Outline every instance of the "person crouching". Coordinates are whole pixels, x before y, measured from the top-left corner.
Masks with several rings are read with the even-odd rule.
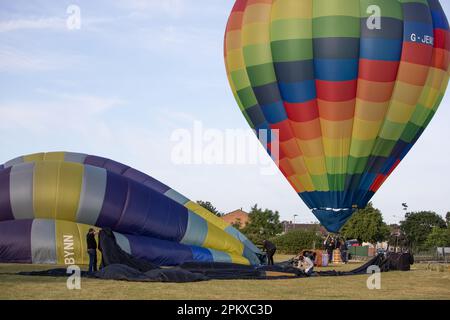
[[[311,276],[313,274],[314,270],[314,263],[309,256],[301,255],[300,254],[299,259],[298,268],[304,272],[307,276]]]

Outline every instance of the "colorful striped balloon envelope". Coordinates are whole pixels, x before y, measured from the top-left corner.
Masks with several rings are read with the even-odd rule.
[[[278,148],[278,166],[295,190],[320,221],[329,231],[338,232],[356,209],[364,207],[417,141],[434,116],[444,96],[449,78],[450,37],[449,24],[438,0],[237,0],[228,21],[225,38],[225,58],[228,77],[235,97],[242,112],[250,125],[258,133],[270,131],[266,147],[268,152],[274,155],[274,147]]]
[[[220,218],[149,175],[112,160],[92,155],[67,152],[48,152],[18,157],[0,166],[0,262],[41,263],[60,263],[65,261],[65,240],[70,238],[71,256],[75,264],[83,264],[87,262],[85,238],[90,227],[110,228],[114,233],[119,246],[126,252],[137,258],[144,259],[159,265],[179,265],[188,261],[219,262],[257,265],[261,263],[260,258],[261,251],[240,232]]]

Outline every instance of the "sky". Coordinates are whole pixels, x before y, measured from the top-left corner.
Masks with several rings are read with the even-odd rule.
[[[173,155],[180,145],[180,137],[189,138],[186,134],[191,133],[192,151],[206,149],[215,136],[218,142],[225,132],[234,132],[246,137],[248,126],[237,106],[228,84],[223,58],[223,38],[226,22],[233,4],[232,0],[86,0],[75,1],[29,0],[0,0],[0,163],[21,155],[46,151],[72,151],[107,157],[136,168],[160,180],[193,200],[208,200],[224,213],[240,208],[248,211],[253,204],[279,211],[282,219],[300,222],[313,222],[317,221],[282,175],[269,166],[270,160],[254,136],[246,140],[245,148],[255,150],[258,161],[212,163],[205,157],[186,162]],[[434,120],[414,148],[373,199],[374,205],[380,209],[388,223],[398,222],[404,215],[400,203],[407,202],[411,211],[432,210],[442,215],[450,210],[448,184],[450,180],[450,94],[447,94]],[[450,1],[442,2],[445,12],[450,16]],[[225,150],[226,156],[239,148],[232,146]]]

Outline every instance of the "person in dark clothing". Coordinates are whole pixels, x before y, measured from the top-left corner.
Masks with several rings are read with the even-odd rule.
[[[333,256],[334,245],[332,236],[329,234],[323,243],[323,249],[327,252],[328,258],[328,262],[331,263]]]
[[[88,273],[92,273],[97,271],[97,243],[95,237],[97,233],[93,228],[90,228],[86,237],[87,243],[87,249],[89,256],[89,268]]]
[[[341,255],[341,260],[345,263],[349,262],[348,261],[348,248],[345,240],[343,239],[341,239],[340,242],[340,247],[339,247]]]
[[[331,239],[331,240],[328,244],[326,249],[328,254],[329,260],[329,262],[330,264],[333,260],[333,252],[336,248],[336,244],[334,239]]]
[[[273,265],[274,263],[273,257],[276,251],[276,245],[271,242],[267,240],[264,240],[263,246],[263,250],[266,252],[268,260],[268,265]]]

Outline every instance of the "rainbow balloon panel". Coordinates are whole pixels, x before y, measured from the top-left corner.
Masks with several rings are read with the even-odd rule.
[[[28,239],[32,232],[22,226],[33,225],[36,221],[51,220],[58,225],[68,224],[70,229],[75,230],[75,225],[95,226],[101,228],[110,228],[122,237],[134,256],[141,257],[156,263],[180,264],[187,261],[204,261],[227,262],[242,264],[259,264],[259,250],[241,233],[210,212],[197,205],[157,180],[141,172],[109,159],[77,153],[54,152],[35,154],[16,158],[0,166],[0,225],[17,226],[24,236],[21,241],[19,236],[11,237],[0,233],[0,248],[7,248],[4,244],[14,240],[19,251],[21,242],[28,244]],[[0,260],[6,255],[0,251]]]
[[[230,85],[240,108],[251,127],[258,133],[262,130],[273,130],[266,147],[270,154],[275,136],[279,142],[279,168],[295,190],[320,221],[329,231],[338,232],[356,209],[364,207],[414,145],[430,122],[444,96],[449,78],[450,34],[448,21],[438,0],[237,0],[228,21],[225,37],[225,61]]]

